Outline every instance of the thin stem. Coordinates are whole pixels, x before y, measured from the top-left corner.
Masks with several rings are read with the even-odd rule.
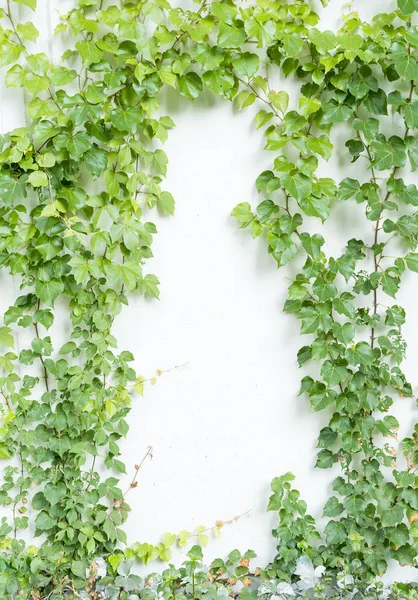
[[[44,374],[45,386],[48,393],[49,391],[49,386],[48,373],[45,365],[44,360],[42,353],[39,356],[43,368]],[[41,338],[39,334],[38,324],[35,320],[34,325],[37,339],[41,340]],[[37,310],[41,309],[40,308],[40,300],[38,300]]]
[[[152,448],[153,447],[149,446],[146,453],[139,464],[135,465],[135,472],[132,480],[129,486],[125,492],[124,491],[123,498],[124,498],[131,489],[135,488],[138,484],[137,480],[138,474],[142,466],[147,458],[149,457],[152,459],[153,455],[152,454]]]

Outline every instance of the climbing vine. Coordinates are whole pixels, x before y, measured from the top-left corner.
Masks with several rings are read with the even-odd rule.
[[[412,426],[410,436],[397,443],[398,421],[391,411],[394,402],[414,394],[401,368],[407,346],[401,332],[407,315],[395,298],[407,271],[418,272],[418,190],[409,175],[418,167],[418,146],[414,131],[418,125],[418,29],[413,23],[418,0],[399,0],[393,12],[376,15],[371,23],[362,22],[357,12],[348,12],[338,32],[320,30],[319,17],[309,1],[201,2],[194,11],[171,7],[166,0],[127,1],[77,0],[55,30],[68,48],[57,65],[35,47],[39,34],[30,17],[37,0],[7,0],[0,10],[0,66],[7,66],[6,85],[24,89],[29,123],[0,137],[0,266],[17,280],[21,293],[5,312],[0,330],[1,403],[0,456],[4,465],[0,493],[3,514],[0,529],[0,588],[4,598],[106,597],[112,598],[155,597],[232,595],[286,598],[297,595],[321,598],[415,598],[414,584],[400,584],[385,592],[380,581],[391,561],[416,567],[418,551],[418,426]],[[158,298],[158,278],[146,271],[154,234],[153,210],[174,214],[174,198],[164,187],[168,159],[162,147],[174,122],[159,111],[159,91],[167,85],[194,101],[205,88],[235,104],[239,110],[258,104],[255,125],[264,132],[266,150],[273,154],[270,168],[259,175],[255,185],[262,198],[255,210],[245,201],[232,214],[255,237],[262,236],[279,268],[302,258],[300,271],[292,281],[284,309],[300,320],[301,334],[309,336],[297,356],[300,367],[314,360],[316,375],[303,376],[301,389],[314,411],[323,411],[331,418],[319,435],[316,468],[340,470],[324,507],[325,527],[317,525],[287,474],[274,479],[268,509],[277,512],[277,554],[266,568],[253,571],[249,564],[255,554],[232,552],[227,561],[215,561],[206,574],[199,546],[191,547],[184,568],[167,570],[155,585],[132,574],[126,560],[169,560],[173,543],[186,547],[190,538],[207,543],[205,528],[166,535],[159,546],[141,543],[126,548],[127,492],[135,487],[140,464],[129,474],[120,458],[119,441],[129,432],[128,417],[133,394],[143,394],[144,378],[132,368],[133,354],[118,350],[111,326],[133,292]],[[358,214],[361,203],[368,234],[348,241],[341,255],[327,255],[323,224],[341,202]],[[320,175],[325,161],[359,162],[362,178],[337,181]],[[63,347],[54,343],[56,303],[67,306],[69,335]],[[296,102],[272,84],[275,71],[296,81],[301,91]],[[333,144],[335,126],[346,141],[343,148]],[[27,531],[40,541],[36,546],[24,542]],[[16,19],[18,5],[28,20]],[[209,529],[219,534],[223,522]]]

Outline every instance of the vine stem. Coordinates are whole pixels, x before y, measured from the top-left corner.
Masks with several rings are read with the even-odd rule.
[[[153,456],[152,452],[153,450],[151,446],[148,446],[147,452],[146,453],[139,464],[135,465],[135,472],[132,480],[129,486],[123,495],[123,499],[127,495],[130,490],[136,487],[137,487],[138,483],[137,478],[140,470],[145,461],[148,457],[152,460]]]
[[[45,382],[46,391],[49,392],[49,385],[48,374],[42,353],[39,356],[40,360],[42,364],[44,375],[43,377]],[[39,333],[38,324],[37,322],[34,322],[34,326],[36,334],[37,339],[41,340]],[[39,311],[40,301],[38,301],[38,309]]]

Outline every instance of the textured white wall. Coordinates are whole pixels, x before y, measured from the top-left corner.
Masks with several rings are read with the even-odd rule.
[[[320,428],[327,422],[326,414],[311,414],[306,400],[296,396],[303,373],[297,368],[296,353],[302,343],[296,321],[281,311],[291,270],[277,270],[261,239],[254,242],[247,231],[239,231],[229,212],[241,201],[257,202],[253,181],[262,170],[269,168],[273,155],[262,151],[263,139],[253,126],[254,109],[235,114],[230,104],[205,93],[195,104],[171,92],[163,98],[162,113],[170,114],[177,124],[165,146],[170,160],[166,186],[177,199],[175,218],[152,217],[160,230],[154,245],[154,257],[147,268],[161,279],[161,300],[157,302],[135,297],[117,320],[115,331],[121,347],[133,351],[139,373],[151,378],[156,370],[185,365],[162,375],[155,386],[147,384],[144,398],[137,399],[130,417],[131,431],[123,447],[123,457],[130,472],[151,444],[155,458],[144,465],[137,489],[128,496],[133,509],[127,528],[129,541],[158,541],[164,532],[213,525],[217,519],[225,520],[250,510],[250,515],[225,529],[221,538],[211,541],[206,553],[209,559],[235,548],[254,548],[263,564],[273,556],[274,546],[270,533],[275,518],[265,512],[271,478],[289,470],[296,474],[296,484],[309,504],[310,512],[319,518],[336,472],[314,470],[316,440]],[[362,207],[340,205],[325,228],[315,221],[311,229],[324,232],[331,252],[341,250],[349,238],[371,235],[371,225],[362,215]],[[72,0],[41,0],[35,22],[42,32],[41,48],[59,61],[60,52],[49,35],[60,13],[72,6]],[[399,300],[409,310],[407,374],[413,378],[418,351],[416,298],[416,280],[409,278]],[[17,90],[6,90],[0,82],[1,127],[3,132],[24,122],[23,98]],[[395,4],[390,0],[353,0],[352,7],[368,19],[378,11],[389,10]],[[344,1],[332,0],[329,7],[323,11],[323,28],[337,28]],[[339,179],[358,173],[359,164],[342,169],[337,155],[330,166],[323,165],[323,173]],[[412,419],[418,420],[413,400],[405,400],[399,411],[407,434]],[[9,305],[14,293],[11,281],[2,276],[1,310]],[[297,90],[286,81],[277,85],[288,90],[295,101]],[[30,14],[22,7],[15,7],[20,16]]]

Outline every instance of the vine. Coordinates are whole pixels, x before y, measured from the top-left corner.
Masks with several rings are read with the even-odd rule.
[[[414,585],[397,584],[386,593],[380,581],[391,561],[417,567],[418,544],[418,425],[400,444],[405,464],[394,447],[400,423],[389,412],[396,398],[414,396],[401,367],[406,348],[402,333],[406,312],[393,301],[407,270],[418,272],[418,187],[403,179],[418,167],[418,148],[413,131],[418,125],[418,28],[412,23],[418,0],[398,0],[396,11],[376,15],[370,24],[351,11],[337,33],[318,29],[319,18],[308,0],[285,2],[263,0],[245,5],[228,0],[201,3],[196,10],[172,9],[166,0],[112,3],[102,0],[79,0],[57,27],[56,34],[74,42],[57,66],[46,54],[31,52],[39,34],[31,20],[19,23],[14,12],[17,3],[35,11],[36,0],[8,0],[0,12],[0,66],[7,66],[6,85],[25,89],[30,124],[0,137],[0,265],[19,280],[21,293],[5,313],[0,331],[1,403],[0,458],[6,461],[0,493],[5,513],[0,528],[0,588],[6,598],[104,597],[107,588],[111,598],[152,597],[150,589],[167,598],[180,594],[194,598],[214,594],[287,598],[297,594],[316,598],[416,597]],[[111,326],[133,292],[158,298],[158,279],[146,269],[156,228],[151,219],[153,210],[174,214],[174,198],[164,187],[168,158],[161,147],[174,124],[170,116],[159,116],[159,92],[166,84],[193,101],[205,88],[243,108],[261,103],[254,122],[266,137],[265,149],[276,154],[271,167],[259,176],[255,184],[263,199],[254,211],[248,201],[238,205],[232,213],[254,237],[263,236],[279,268],[302,256],[305,262],[291,284],[284,310],[300,319],[301,334],[311,336],[298,353],[299,366],[316,360],[317,376],[303,376],[301,390],[314,410],[332,415],[319,435],[316,468],[340,468],[324,508],[325,528],[320,530],[287,474],[274,479],[268,509],[278,512],[277,555],[264,570],[251,570],[252,553],[231,553],[227,561],[215,561],[206,574],[199,546],[191,548],[184,569],[168,568],[156,586],[131,574],[129,560],[170,559],[169,547],[195,536],[204,546],[207,528],[166,535],[161,545],[138,544],[126,549],[127,492],[136,486],[140,462],[131,476],[120,458],[119,441],[130,431],[127,419],[133,394],[142,394],[145,379],[132,368],[133,354],[118,350]],[[364,239],[349,239],[341,255],[327,256],[324,235],[311,231],[329,218],[339,202],[363,204],[372,235]],[[338,155],[364,166],[358,180],[348,177],[339,182],[319,175],[321,165]],[[55,303],[59,298],[68,305],[71,331],[63,347],[53,343]],[[271,73],[277,70],[301,84],[297,105],[292,106],[287,91],[273,89]],[[338,123],[346,136],[345,149],[335,148],[329,135]],[[22,347],[15,351],[18,331],[32,331],[32,340]],[[40,546],[26,545],[23,533],[33,527]],[[220,533],[220,521],[210,530]],[[99,465],[109,472],[101,477]]]

